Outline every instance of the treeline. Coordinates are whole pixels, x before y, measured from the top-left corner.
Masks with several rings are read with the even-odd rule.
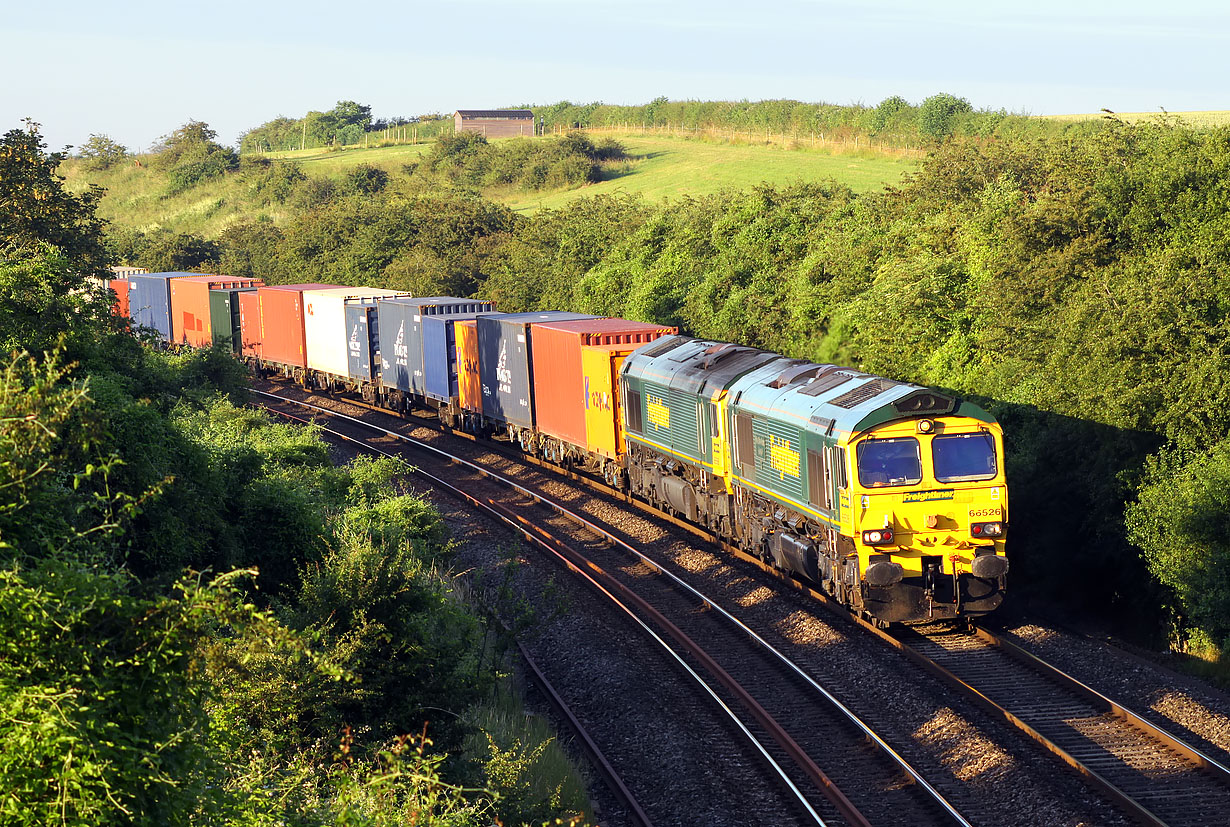
[[[0,375],[0,723],[0,811],[6,824],[468,825],[527,824],[581,816],[586,801],[572,779],[538,777],[537,758],[551,745],[530,740],[516,727],[494,725],[505,634],[490,625],[499,598],[477,587],[462,601],[444,573],[454,549],[439,513],[403,485],[396,462],[359,460],[338,468],[317,431],[280,424],[243,405],[246,374],[223,350],[170,354],[143,346],[111,317],[108,291],[92,286],[109,262],[94,209],[98,193],[65,194],[36,131],[14,130],[0,138],[0,199],[14,207],[0,216],[0,339],[7,354]]]
[[[1004,421],[1010,444],[1014,593],[1128,618],[1195,648],[1224,646],[1230,636],[1230,413],[1226,346],[1230,338],[1226,173],[1230,163],[1230,129],[1193,131],[1166,121],[1135,126],[1109,120],[1093,134],[1024,141],[947,142],[898,188],[858,196],[839,184],[807,184],[681,199],[658,206],[623,197],[588,198],[528,218],[463,192],[391,188],[373,196],[339,195],[279,228],[265,222],[236,225],[217,241],[216,269],[280,281],[318,280],[447,293],[479,292],[505,309],[566,308],[678,325],[690,333],[765,347],[794,356],[851,364],[890,376],[945,387],[980,400]]]
[[[687,129],[763,133],[848,140],[859,136],[878,137],[910,144],[930,144],[950,137],[969,138],[1031,139],[1090,134],[1104,128],[1099,120],[1065,122],[1010,113],[1003,110],[976,110],[967,99],[941,92],[915,104],[893,95],[874,106],[810,103],[792,100],[740,101],[672,101],[662,96],[645,105],[622,106],[599,103],[575,104],[568,101],[532,107],[536,117],[544,119],[548,129],[566,129],[594,127],[634,128],[667,126]]]
[[[453,127],[452,117],[436,113],[431,113],[413,117],[371,118],[371,106],[351,101],[340,101],[329,111],[311,111],[301,118],[280,116],[240,135],[240,152],[246,154],[360,144],[370,136],[381,135],[387,130],[411,126],[420,140],[429,141],[442,134],[451,134]]]

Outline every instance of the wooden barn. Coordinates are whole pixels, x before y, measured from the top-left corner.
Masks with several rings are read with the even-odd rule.
[[[459,133],[464,131],[477,132],[489,138],[531,136],[535,134],[534,116],[532,110],[458,110],[454,113],[455,131]]]

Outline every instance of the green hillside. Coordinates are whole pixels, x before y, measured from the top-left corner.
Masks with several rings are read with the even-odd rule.
[[[525,213],[561,206],[583,196],[619,192],[643,195],[652,201],[710,194],[725,189],[746,189],[763,182],[779,186],[795,182],[833,179],[861,192],[897,183],[918,164],[914,159],[867,151],[845,154],[805,147],[716,143],[674,137],[612,134],[627,150],[628,160],[604,170],[601,182],[570,189],[534,191],[499,189],[484,190],[483,195]],[[80,161],[66,161],[60,170],[70,191],[81,193],[94,183],[107,189],[98,214],[115,225],[145,230],[164,229],[213,237],[240,220],[267,219],[281,226],[297,208],[293,202],[280,203],[263,196],[250,170],[203,183],[181,193],[167,194],[167,173],[154,167],[149,157],[141,156],[109,170],[90,171]],[[387,171],[393,183],[406,177],[406,165],[413,164],[432,148],[431,143],[363,149],[328,150],[310,149],[268,155],[274,165],[293,160],[309,178],[339,180],[361,164]]]

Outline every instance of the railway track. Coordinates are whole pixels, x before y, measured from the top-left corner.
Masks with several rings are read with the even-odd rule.
[[[855,617],[854,622],[916,662],[984,710],[1028,736],[1058,758],[1132,820],[1151,825],[1217,824],[1230,821],[1230,773],[1214,760],[1123,708],[986,630],[935,630],[929,635],[890,635]],[[667,516],[591,478],[509,451],[509,457],[564,473],[610,496],[641,508],[714,544],[718,540],[696,526]],[[817,599],[848,619],[850,615],[825,595],[736,550],[725,550],[773,575],[796,590]],[[388,413],[371,406],[361,406],[387,417]]]
[[[1230,770],[1194,747],[1044,661],[981,627],[971,633],[948,629],[898,630],[893,636],[912,651],[918,662],[985,708],[1013,724],[1048,749],[1143,824],[1176,827],[1201,827],[1230,821]]]
[[[733,729],[743,733],[793,797],[809,823],[870,825],[969,824],[949,802],[865,723],[778,650],[711,600],[659,566],[617,537],[564,506],[468,462],[394,432],[299,400],[256,391],[261,397],[278,400],[270,409],[287,416],[276,404],[304,407],[345,426],[326,429],[342,438],[366,443],[356,428],[414,445],[415,451],[428,451],[465,469],[465,473],[481,475],[568,518],[573,530],[564,530],[552,520],[534,519],[475,491],[477,486],[427,475],[435,484],[457,493],[500,518],[585,577],[663,647],[668,645],[650,624],[673,640],[672,657],[712,701],[730,716]],[[711,676],[708,682],[699,677],[700,670]]]

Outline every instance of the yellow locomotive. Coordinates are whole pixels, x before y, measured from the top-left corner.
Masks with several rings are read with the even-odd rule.
[[[620,373],[628,484],[634,493],[712,529],[739,546],[819,584],[852,609],[884,624],[982,615],[1002,603],[1008,565],[1004,550],[1008,512],[1001,429],[992,417],[977,406],[941,392],[833,365],[818,365],[736,345],[671,336],[641,348],[627,358]]]

